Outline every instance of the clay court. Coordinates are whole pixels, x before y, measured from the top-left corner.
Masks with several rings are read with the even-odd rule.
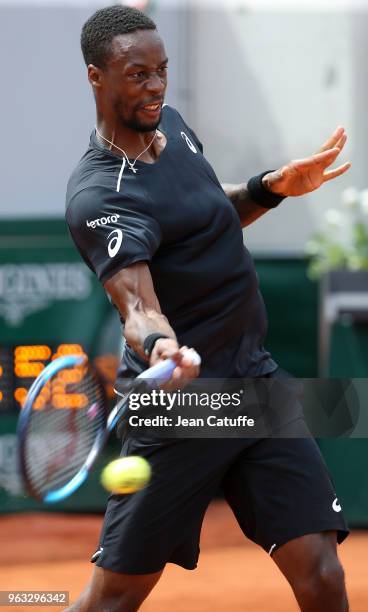
[[[221,612],[226,609],[232,612],[297,612],[298,608],[288,585],[266,554],[253,544],[245,540],[227,506],[221,501],[215,501],[210,507],[206,517],[202,534],[200,563],[197,571],[189,572],[173,565],[168,566],[161,581],[142,608],[143,612]],[[102,517],[85,515],[41,514],[21,514],[1,517],[0,539],[2,552],[0,590],[70,590],[70,601],[74,601],[88,579],[92,570],[89,558],[97,542]],[[367,566],[366,552],[368,545],[368,532],[354,532],[338,550],[345,568],[351,608],[351,612],[365,612],[368,608]],[[11,606],[9,610],[17,611],[30,610],[29,606]],[[30,608],[44,610],[61,610],[61,608],[44,606]]]

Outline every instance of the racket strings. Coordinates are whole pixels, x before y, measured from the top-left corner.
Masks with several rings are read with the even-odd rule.
[[[29,424],[25,457],[29,481],[35,493],[41,498],[50,491],[57,490],[66,484],[79,472],[86,460],[93,446],[97,436],[105,428],[106,413],[104,392],[99,382],[91,372],[87,370],[83,378],[79,381],[64,385],[63,392],[56,395],[49,391],[49,397],[43,404],[41,408],[33,408]],[[75,397],[83,398],[82,402],[75,403]],[[55,381],[50,381],[51,387]]]

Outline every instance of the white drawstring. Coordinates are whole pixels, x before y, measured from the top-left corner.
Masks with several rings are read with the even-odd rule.
[[[120,192],[120,188],[122,177],[126,163],[126,160],[124,156],[123,159],[121,167],[118,178],[116,191],[119,192]]]

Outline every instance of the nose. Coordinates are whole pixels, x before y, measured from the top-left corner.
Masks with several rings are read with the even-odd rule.
[[[165,88],[166,86],[166,78],[164,78],[155,72],[150,74],[150,78],[148,80],[146,84],[146,88],[151,92],[161,93]]]

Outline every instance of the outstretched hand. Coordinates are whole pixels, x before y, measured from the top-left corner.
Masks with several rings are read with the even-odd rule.
[[[273,193],[286,196],[299,196],[314,191],[324,183],[345,173],[350,167],[352,163],[348,162],[332,170],[327,170],[335,161],[343,148],[347,139],[344,128],[339,126],[331,136],[315,154],[309,157],[292,161],[288,164],[279,169],[264,176],[262,180],[266,188]]]

